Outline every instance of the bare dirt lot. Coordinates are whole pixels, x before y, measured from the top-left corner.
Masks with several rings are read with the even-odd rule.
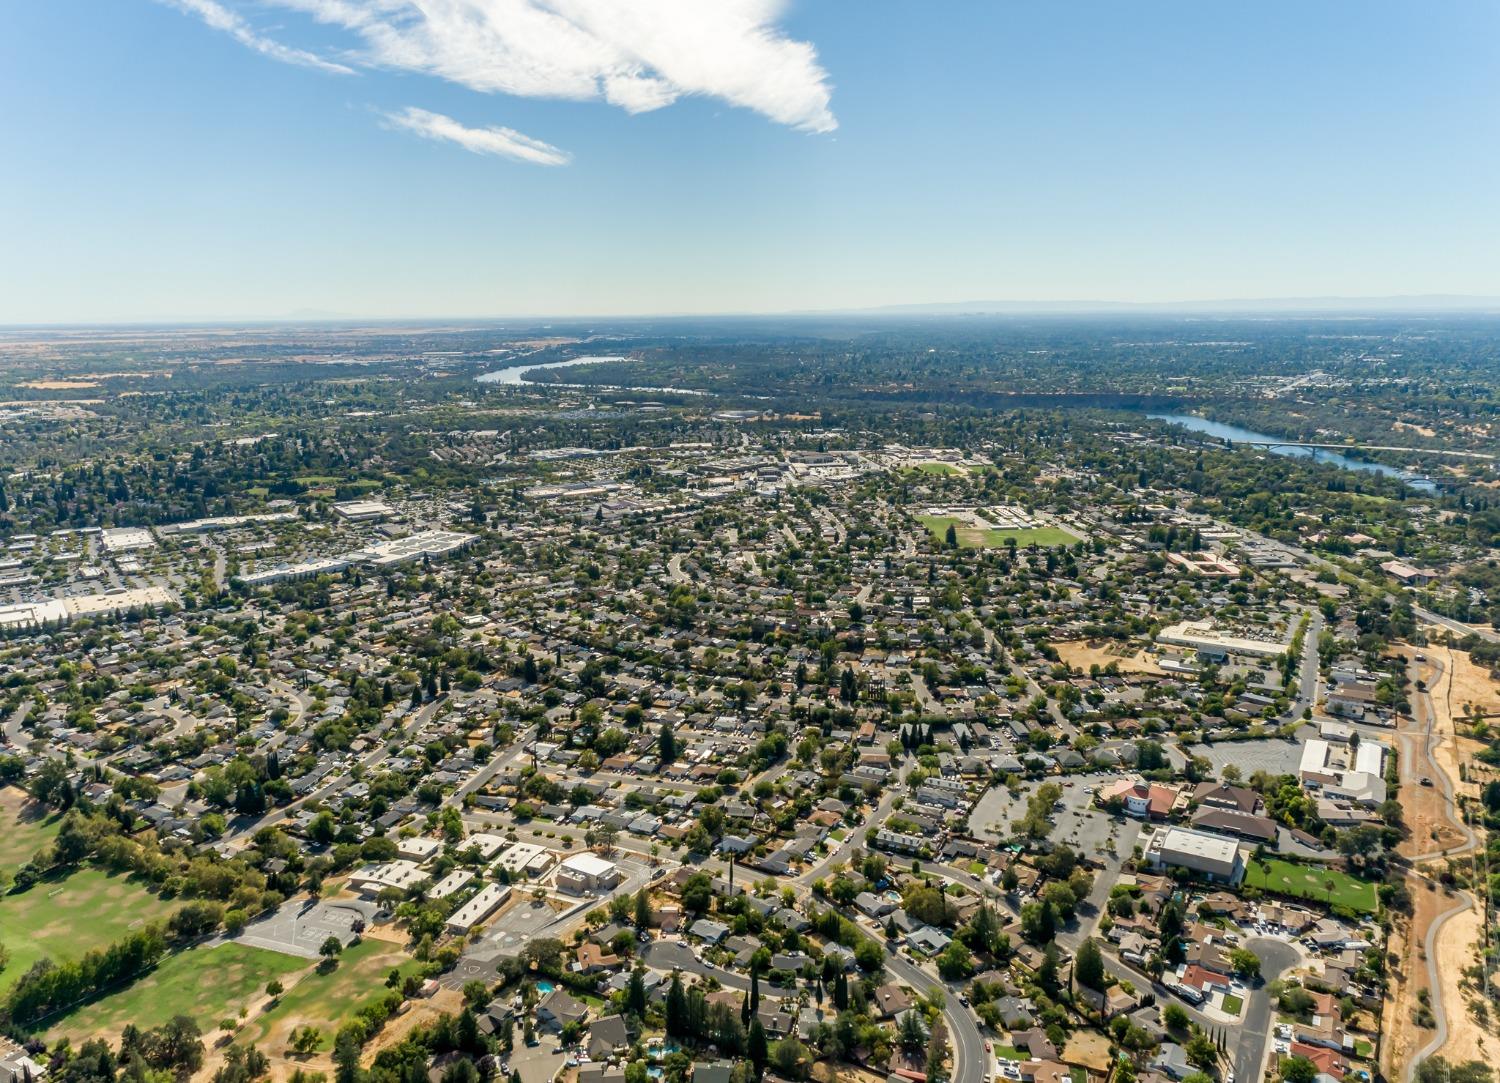
[[[1387,944],[1390,984],[1381,1031],[1384,1036],[1381,1047],[1382,1068],[1387,1079],[1398,1080],[1411,1055],[1431,1040],[1432,1029],[1418,1027],[1412,1019],[1421,991],[1429,988],[1429,976],[1423,943],[1428,928],[1436,917],[1453,906],[1453,900],[1440,890],[1430,890],[1422,878],[1414,874],[1408,877],[1407,884],[1413,900],[1414,912],[1410,922],[1393,931]]]
[[[1450,704],[1453,714],[1457,717],[1469,715],[1476,706],[1485,716],[1500,714],[1500,683],[1494,680],[1487,669],[1474,663],[1469,653],[1444,648],[1443,653],[1452,677]]]
[[[1482,936],[1480,917],[1476,909],[1471,906],[1446,921],[1439,930],[1435,943],[1435,953],[1442,962],[1438,969],[1443,1004],[1448,1014],[1448,1038],[1438,1052],[1453,1064],[1473,1060],[1489,1063],[1497,1043],[1493,1037],[1485,1033],[1469,1012],[1467,1000],[1476,994],[1472,985],[1464,976],[1464,970],[1474,962],[1473,949]]]
[[[1154,660],[1132,647],[1109,640],[1080,641],[1055,642],[1052,644],[1061,659],[1069,665],[1087,672],[1094,663],[1103,668],[1113,663],[1122,672],[1146,673],[1159,675],[1163,672]]]
[[[1446,849],[1466,849],[1467,835],[1455,818],[1444,783],[1451,783],[1455,796],[1473,796],[1493,773],[1473,758],[1481,744],[1458,734],[1456,724],[1470,703],[1485,703],[1500,692],[1487,673],[1462,653],[1436,644],[1421,650],[1407,648],[1413,717],[1403,721],[1399,734],[1402,784],[1399,795],[1410,832],[1399,851],[1420,863],[1407,879],[1415,907],[1411,921],[1392,935],[1388,948],[1393,963],[1391,994],[1387,1000],[1382,1058],[1386,1068],[1401,1071],[1435,1034],[1413,1023],[1420,991],[1426,989],[1443,1006],[1448,1030],[1442,1053],[1449,1058],[1488,1060],[1486,1049],[1497,1045],[1467,1010],[1463,971],[1474,962],[1483,931],[1480,912],[1459,896],[1432,889],[1426,876],[1435,875]],[[1431,990],[1426,940],[1434,921],[1462,906],[1438,928],[1431,951],[1443,964],[1436,967],[1439,985]],[[1421,778],[1430,778],[1432,785],[1421,785]]]
[[[1450,702],[1453,671],[1446,648],[1432,646],[1424,650],[1406,649],[1413,684],[1411,689],[1412,717],[1403,720],[1398,731],[1401,777],[1400,798],[1409,835],[1398,849],[1405,856],[1413,858],[1436,854],[1465,842],[1466,836],[1455,820],[1440,776],[1445,776],[1453,785],[1455,794],[1474,793],[1472,782],[1465,782],[1459,768],[1460,758],[1472,764],[1472,753],[1478,749],[1459,746],[1476,744],[1456,735]],[[1416,681],[1425,683],[1425,692],[1417,689]],[[1431,784],[1421,784],[1425,777]],[[1415,661],[1422,654],[1424,661]]]

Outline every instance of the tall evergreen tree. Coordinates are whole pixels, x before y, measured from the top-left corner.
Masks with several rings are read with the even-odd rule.
[[[769,1055],[766,1035],[763,1027],[758,1018],[751,1020],[748,1035],[748,1057],[754,1067],[756,1080],[762,1079]]]

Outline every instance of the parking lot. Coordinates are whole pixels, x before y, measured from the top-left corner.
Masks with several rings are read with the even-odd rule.
[[[545,937],[561,938],[563,928],[592,906],[594,900],[585,900],[589,906],[560,911],[545,902],[536,902],[528,893],[518,897],[514,903],[500,913],[479,941],[468,946],[455,967],[439,978],[440,984],[450,988],[460,988],[469,980],[494,981],[497,977],[501,960],[517,956],[529,941]]]
[[[1050,780],[1063,787],[1062,803],[1067,807],[1053,812],[1051,819],[1055,826],[1051,836],[1052,841],[1065,843],[1076,851],[1091,856],[1109,852],[1118,836],[1118,826],[1111,816],[1093,807],[1093,792],[1102,780],[1115,777],[1101,772]],[[999,841],[1010,836],[1012,822],[1024,813],[1027,801],[1041,783],[1024,782],[1014,798],[1004,786],[995,786],[984,794],[970,815],[970,831],[978,838]]]
[[[1238,766],[1243,778],[1248,779],[1254,772],[1262,770],[1274,775],[1296,773],[1300,764],[1302,746],[1300,742],[1277,739],[1269,739],[1191,746],[1191,754],[1208,759],[1213,766],[1215,773],[1220,775],[1227,764]]]
[[[286,903],[271,915],[248,924],[237,940],[242,943],[291,955],[312,959],[318,958],[321,945],[332,935],[346,945],[355,937],[354,924],[361,921],[366,925],[372,922],[375,909],[373,904],[355,900],[328,902],[297,899]]]

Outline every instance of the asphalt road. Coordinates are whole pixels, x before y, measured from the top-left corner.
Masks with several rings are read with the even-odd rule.
[[[741,991],[748,991],[751,983],[744,975],[707,964],[691,947],[681,941],[657,939],[651,942],[641,953],[641,959],[653,969],[667,971],[679,969],[686,973],[715,978],[723,987]]]
[[[958,987],[947,985],[899,955],[887,954],[885,962],[887,970],[895,977],[924,994],[934,988],[942,989],[946,998],[944,1016],[947,1021],[954,1058],[952,1083],[984,1083],[988,1072],[989,1057],[975,1017],[970,1011],[958,1002]]]
[[[1320,670],[1318,648],[1318,640],[1324,628],[1324,621],[1320,610],[1314,609],[1309,612],[1310,620],[1305,634],[1303,652],[1298,674],[1298,693],[1282,720],[1289,721],[1301,719],[1305,709],[1315,705]]]
[[[1247,941],[1244,946],[1261,958],[1262,982],[1250,991],[1244,1018],[1237,1029],[1239,1038],[1233,1061],[1236,1080],[1252,1083],[1262,1078],[1262,1070],[1269,1051],[1274,1008],[1266,987],[1284,972],[1297,964],[1301,958],[1297,949],[1285,941],[1258,938]]]
[[[947,985],[901,955],[887,953],[885,960],[886,969],[892,976],[923,994],[934,988],[943,989],[946,1000],[944,1015],[949,1029],[954,1056],[953,1083],[985,1083],[988,1057],[976,1019],[958,1000],[959,987]],[[658,939],[646,946],[640,957],[653,969],[665,971],[679,969],[686,973],[715,978],[723,987],[742,991],[749,990],[749,978],[705,963],[692,948],[682,942]]]
[[[1468,625],[1418,606],[1413,606],[1413,613],[1419,618],[1461,635],[1475,634],[1481,638],[1493,642],[1500,642],[1500,634],[1493,630],[1488,630],[1478,626]]]
[[[1463,833],[1465,841],[1459,845],[1412,856],[1413,865],[1467,854],[1480,845],[1479,838],[1459,813],[1452,779],[1438,764],[1433,752],[1438,740],[1434,727],[1435,713],[1431,700],[1431,689],[1441,682],[1444,669],[1442,662],[1431,657],[1425,664],[1432,669],[1421,690],[1413,695],[1413,717],[1425,722],[1420,738],[1433,779],[1444,795],[1449,819]],[[1437,935],[1447,921],[1476,904],[1468,892],[1458,892],[1456,905],[1435,918],[1428,926],[1424,942],[1424,949],[1434,1020],[1433,1037],[1410,1058],[1401,1077],[1409,1083],[1421,1061],[1437,1053],[1447,1041],[1450,1011],[1454,1006],[1445,1003],[1441,994],[1442,986],[1438,973]],[[1456,625],[1445,618],[1436,618],[1445,627]],[[1414,661],[1412,667],[1414,678],[1421,664]],[[1436,616],[1418,609],[1425,620]]]
[[[1266,986],[1299,961],[1300,955],[1294,946],[1284,941],[1265,938],[1256,938],[1246,942],[1246,946],[1261,958],[1263,982],[1250,990],[1245,1015],[1240,1024],[1227,1028],[1222,1021],[1210,1018],[1193,1006],[1177,998],[1162,984],[1151,979],[1148,974],[1110,953],[1102,954],[1106,971],[1119,980],[1128,980],[1140,990],[1150,989],[1156,996],[1158,1005],[1174,1002],[1185,1011],[1191,1021],[1210,1031],[1229,1031],[1236,1035],[1232,1063],[1237,1083],[1256,1083],[1262,1078],[1261,1070],[1269,1050],[1274,1010]]]

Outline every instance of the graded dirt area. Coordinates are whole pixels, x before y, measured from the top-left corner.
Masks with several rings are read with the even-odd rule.
[[[1500,683],[1493,679],[1488,669],[1473,662],[1471,655],[1467,652],[1441,648],[1452,677],[1450,700],[1453,715],[1460,718],[1469,716],[1476,707],[1486,716],[1500,715]]]
[[[1078,640],[1051,643],[1060,658],[1069,665],[1088,672],[1092,665],[1096,664],[1103,668],[1114,662],[1121,673],[1144,673],[1159,675],[1163,672],[1154,660],[1132,646],[1111,640]]]
[[[1448,1027],[1447,1039],[1438,1052],[1452,1064],[1476,1060],[1488,1063],[1500,1043],[1485,1033],[1469,1013],[1467,1001],[1474,993],[1463,972],[1475,962],[1474,948],[1482,936],[1479,914],[1472,905],[1445,921],[1435,940],[1435,954],[1440,961],[1438,974]]]
[[[1397,735],[1401,780],[1400,799],[1409,835],[1397,849],[1403,856],[1415,858],[1436,855],[1467,840],[1455,819],[1442,783],[1444,775],[1453,785],[1455,795],[1476,792],[1472,781],[1465,782],[1459,768],[1460,757],[1472,765],[1477,743],[1456,736],[1449,695],[1453,671],[1446,648],[1435,646],[1419,650],[1407,647],[1403,652],[1409,658],[1411,717],[1401,721]],[[1426,682],[1425,692],[1416,688],[1416,681]],[[1460,750],[1460,744],[1476,746]],[[1423,778],[1430,780],[1431,785],[1422,785]]]
[[[1437,930],[1432,948],[1439,985],[1430,991],[1445,1013],[1448,1033],[1441,1051],[1448,1058],[1489,1060],[1485,1050],[1500,1044],[1484,1032],[1468,1010],[1462,985],[1464,970],[1474,962],[1483,931],[1480,912],[1462,897],[1432,889],[1425,876],[1437,874],[1447,849],[1467,850],[1467,837],[1450,806],[1444,783],[1451,782],[1454,795],[1474,795],[1493,773],[1473,757],[1481,743],[1457,734],[1455,723],[1470,702],[1482,703],[1498,692],[1493,681],[1463,653],[1436,645],[1403,649],[1410,663],[1412,718],[1403,720],[1398,736],[1402,783],[1399,795],[1410,834],[1398,850],[1418,864],[1406,881],[1414,903],[1413,917],[1388,942],[1392,981],[1383,1026],[1382,1062],[1390,1079],[1402,1079],[1411,1059],[1434,1037],[1434,1031],[1413,1023],[1419,991],[1430,987],[1426,939],[1434,922],[1458,908]],[[1425,690],[1418,690],[1415,681],[1425,681]],[[1422,777],[1430,778],[1432,785],[1420,785]]]
[[[1434,1034],[1431,1029],[1418,1027],[1413,1019],[1420,991],[1429,988],[1429,976],[1424,945],[1426,931],[1434,919],[1454,905],[1454,900],[1440,890],[1431,890],[1420,876],[1413,874],[1406,879],[1413,903],[1412,919],[1392,932],[1387,945],[1389,988],[1382,1024],[1381,1060],[1385,1078],[1399,1081],[1412,1053],[1424,1046]]]

